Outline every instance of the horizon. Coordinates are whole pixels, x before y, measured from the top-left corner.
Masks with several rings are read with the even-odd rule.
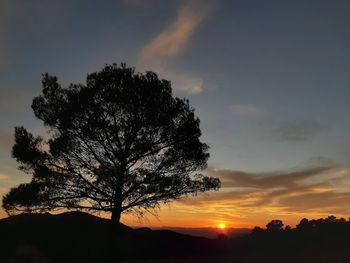
[[[122,215],[122,222],[128,225],[151,227],[188,228],[214,228],[222,224],[227,228],[244,228],[263,227],[272,220],[279,219],[294,227],[302,218],[315,219],[332,215],[346,218],[350,217],[350,142],[349,138],[350,88],[350,33],[350,3],[342,0],[305,1],[301,0],[284,3],[278,1],[210,0],[170,1],[152,0],[146,3],[139,0],[105,1],[97,5],[92,1],[81,1],[68,2],[50,1],[43,3],[18,0],[0,1],[0,89],[3,95],[0,100],[0,197],[11,188],[28,181],[31,177],[17,169],[18,165],[11,155],[11,149],[14,143],[14,126],[24,126],[35,135],[48,136],[42,122],[36,119],[30,106],[33,98],[41,93],[41,75],[46,72],[56,76],[64,88],[71,83],[84,83],[87,74],[101,69],[105,64],[122,63],[135,67],[137,72],[153,71],[163,78],[171,81],[174,95],[187,98],[201,121],[202,141],[210,145],[210,158],[204,174],[220,178],[222,183],[220,190],[186,198],[163,206],[141,220],[133,215]],[[0,218],[6,217],[5,211],[0,208]]]
[[[255,228],[268,231],[268,223],[270,224],[272,222],[266,222],[266,225],[262,226],[246,227],[234,227],[228,226],[224,224],[220,224],[215,226],[195,227],[187,227],[165,226],[161,226],[127,225],[123,222],[119,222],[123,225],[135,230],[140,230],[145,228],[152,230],[169,230],[177,233],[191,236],[196,237],[203,237],[211,239],[217,239],[222,234],[232,239],[254,235]],[[103,216],[80,211],[66,211],[59,213],[53,213],[47,212],[43,213],[37,212],[32,213],[28,212],[21,213],[17,214],[12,217],[0,218],[0,221],[7,218],[12,219],[13,217],[20,216],[24,215],[28,220],[28,215],[35,215],[34,219],[38,219],[37,215],[48,216],[58,216],[62,219],[66,217],[60,217],[61,215],[72,214],[76,216],[81,220],[81,215],[88,216],[88,217],[92,216],[97,218],[109,220],[110,219]],[[344,223],[350,223],[350,218],[338,218],[331,215],[324,218],[307,218],[308,222],[313,220],[321,222],[326,222],[330,217],[333,222]],[[282,227],[281,225],[280,231],[287,231],[293,229],[295,230],[299,228],[299,224],[295,225],[289,225],[282,222]],[[301,224],[305,218],[303,218],[299,223]],[[46,216],[46,220],[51,221],[47,218]]]

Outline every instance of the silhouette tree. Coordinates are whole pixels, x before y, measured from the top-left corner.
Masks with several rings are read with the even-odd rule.
[[[312,228],[312,224],[310,222],[307,218],[303,218],[297,226],[296,224],[296,229],[303,231],[308,230],[311,228]]]
[[[338,221],[338,220],[335,216],[331,215],[329,216],[325,219],[326,223],[334,223]]]
[[[283,225],[284,225],[282,221],[280,220],[273,220],[269,222],[266,226],[267,230],[270,231],[278,231],[283,229]]]
[[[257,226],[256,225],[253,229],[251,234],[254,235],[259,235],[263,233],[264,233],[264,229],[260,228],[262,227]]]
[[[180,197],[210,190],[216,190],[221,186],[218,178],[203,176],[199,171],[206,168],[208,156],[208,145],[200,141],[201,132],[199,125],[200,121],[195,115],[187,100],[173,97],[170,81],[160,80],[156,74],[152,72],[141,74],[123,64],[120,66],[113,64],[105,66],[101,71],[87,75],[86,84],[72,84],[67,88],[62,88],[55,77],[44,73],[42,81],[42,94],[33,100],[32,107],[36,117],[40,119],[48,129],[50,138],[46,141],[41,137],[35,137],[23,127],[15,127],[15,143],[12,150],[12,156],[21,164],[19,168],[33,176],[30,182],[11,189],[3,198],[3,207],[9,214],[21,211],[44,211],[60,209],[66,209],[109,212],[114,223],[118,226],[121,213],[127,212],[143,214],[151,209]]]
[[[286,231],[290,231],[292,229],[290,225],[286,225],[288,226],[285,226],[284,230]]]

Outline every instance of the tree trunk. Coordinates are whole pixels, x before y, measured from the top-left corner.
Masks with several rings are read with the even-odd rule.
[[[122,191],[124,180],[124,172],[121,172],[119,178],[115,193],[110,223],[109,238],[109,242],[107,254],[107,263],[113,263],[118,261],[116,260],[121,258],[122,251],[121,242],[122,235],[121,230],[120,221],[122,209]]]
[[[111,215],[109,235],[108,242],[109,240],[107,255],[107,262],[109,263],[113,262],[113,263],[118,261],[116,260],[121,258],[122,249],[121,244],[121,230],[120,221],[122,209],[122,192],[124,181],[125,169],[125,165],[122,165],[120,169],[119,176],[117,182],[112,211],[112,215]]]
[[[112,210],[111,220],[111,224],[112,226],[115,230],[115,232],[119,232],[120,228],[121,209],[121,207],[117,207]]]
[[[121,240],[121,229],[120,225],[121,209],[116,209],[115,207],[112,211],[112,215],[110,220],[110,224],[108,230],[106,242],[107,241],[104,263],[113,263],[118,262],[121,256],[121,254],[120,256],[122,250],[120,246]]]

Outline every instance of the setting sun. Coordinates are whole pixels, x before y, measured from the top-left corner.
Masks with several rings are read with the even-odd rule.
[[[220,229],[225,229],[226,227],[226,225],[224,224],[219,224],[218,227]]]

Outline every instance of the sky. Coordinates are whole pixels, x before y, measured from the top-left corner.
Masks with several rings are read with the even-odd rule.
[[[263,226],[272,219],[281,219],[287,224],[296,225],[303,217],[318,218],[332,214],[348,218],[350,214],[350,87],[350,2],[346,0],[265,0],[187,0],[117,0],[111,1],[69,0],[0,0],[0,192],[1,196],[20,183],[30,181],[30,176],[18,171],[16,162],[11,158],[14,126],[23,126],[35,134],[45,134],[45,128],[35,117],[30,107],[33,97],[40,94],[42,73],[48,72],[58,78],[63,87],[73,83],[83,83],[88,73],[100,70],[105,64],[125,62],[140,72],[151,70],[171,81],[175,96],[188,98],[201,121],[202,141],[209,143],[211,156],[205,174],[219,177],[222,182],[221,190],[183,199],[163,207],[153,215],[142,218],[124,215],[122,221],[130,225],[189,227],[204,227],[222,224],[232,227],[244,227]],[[5,217],[6,213],[0,209],[0,217]]]

